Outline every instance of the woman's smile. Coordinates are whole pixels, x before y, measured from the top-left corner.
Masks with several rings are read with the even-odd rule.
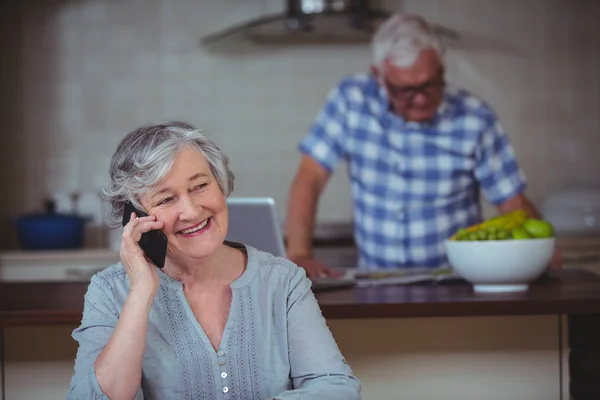
[[[193,226],[180,231],[177,234],[184,237],[194,237],[199,236],[203,234],[210,229],[211,225],[212,217],[210,217]]]

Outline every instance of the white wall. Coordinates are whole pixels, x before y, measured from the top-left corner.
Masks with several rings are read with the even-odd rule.
[[[4,46],[16,59],[2,64],[4,74],[15,81],[2,95],[4,121],[10,141],[0,149],[0,164],[4,177],[3,212],[10,217],[38,207],[44,196],[59,194],[63,199],[74,190],[87,193],[82,209],[89,212],[98,207],[97,191],[107,183],[109,158],[124,133],[142,123],[180,117],[203,127],[228,154],[237,177],[236,195],[271,195],[278,201],[280,218],[284,217],[287,192],[299,158],[296,147],[331,87],[346,73],[368,69],[370,56],[367,46],[294,48],[274,49],[227,56],[210,53],[198,46],[199,37],[229,24],[282,9],[284,1],[182,0],[54,0],[42,2],[30,0],[6,17],[14,41]],[[529,193],[537,202],[561,186],[574,183],[600,183],[595,162],[600,145],[600,73],[600,8],[596,1],[540,0],[410,0],[384,2],[389,8],[413,11],[458,30],[466,38],[460,49],[450,49],[448,69],[449,80],[482,96],[496,108],[510,136],[531,183]],[[322,199],[319,222],[348,221],[352,215],[345,169],[340,167]]]

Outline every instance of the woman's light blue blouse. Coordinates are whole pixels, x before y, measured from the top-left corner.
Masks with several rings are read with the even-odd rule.
[[[160,287],[150,312],[146,347],[143,359],[142,380],[136,399],[207,399],[229,399],[234,400],[257,399],[282,399],[352,400],[360,398],[360,384],[345,361],[320,312],[304,270],[287,260],[245,246],[248,257],[247,267],[243,274],[231,284],[232,300],[230,311],[219,349],[215,351],[193,313],[184,295],[182,284],[159,270]],[[94,363],[111,336],[129,291],[129,282],[124,266],[118,263],[95,275],[92,279],[87,291],[81,325],[73,331],[73,337],[79,344],[68,399],[108,399],[101,390],[95,376]]]

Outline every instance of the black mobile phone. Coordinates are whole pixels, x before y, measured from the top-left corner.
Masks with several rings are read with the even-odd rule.
[[[139,246],[153,263],[159,268],[163,268],[165,263],[168,241],[166,236],[161,230],[154,230],[143,233],[139,242]],[[124,227],[129,221],[132,213],[135,212],[138,218],[141,217],[147,216],[146,213],[136,208],[129,202],[125,202],[122,223]]]

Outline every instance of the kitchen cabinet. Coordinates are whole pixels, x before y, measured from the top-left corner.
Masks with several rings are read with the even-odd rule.
[[[329,325],[344,355],[363,384],[363,399],[397,399],[496,400],[516,399],[539,400],[568,400],[568,376],[560,368],[566,354],[562,352],[559,343],[558,316],[494,317],[415,318],[366,320],[362,319],[329,320]]]
[[[597,393],[600,371],[591,367],[600,356],[595,349],[594,325],[600,316],[600,278],[585,271],[563,271],[535,283],[527,293],[495,295],[476,295],[468,285],[411,286],[356,288],[318,293],[317,297],[323,313],[343,353],[363,384],[363,398],[396,399],[400,393],[411,399],[498,399],[567,400],[569,387]],[[67,282],[22,282],[0,283],[0,324],[4,329],[5,370],[7,398],[65,398],[76,349],[69,333],[79,324],[87,282]]]
[[[489,400],[523,399],[532,400],[567,400],[561,394],[558,317],[552,316],[528,317],[432,318],[380,319],[330,319],[328,323],[345,357],[363,384],[363,399],[392,400],[402,399]],[[5,360],[6,400],[27,399],[65,400],[77,345],[70,337],[74,324],[61,326],[54,325],[5,328]],[[565,379],[563,389],[569,383]]]

